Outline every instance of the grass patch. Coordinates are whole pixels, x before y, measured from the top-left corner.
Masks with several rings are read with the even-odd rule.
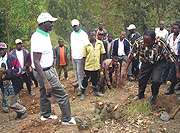
[[[142,103],[140,102],[134,105],[135,104],[130,104],[125,107],[125,115],[126,113],[125,118],[132,117],[139,115],[147,116],[151,114],[152,114],[152,107],[153,106],[149,105],[145,100],[144,103]]]

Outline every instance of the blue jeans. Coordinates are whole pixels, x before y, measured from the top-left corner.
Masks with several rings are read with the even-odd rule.
[[[166,63],[166,67],[163,71],[162,76],[162,82],[164,83],[167,81],[165,80],[170,81],[171,81],[172,75],[175,68],[174,63],[172,62],[168,62]],[[170,71],[171,69],[171,73]],[[169,72],[170,72],[170,73],[169,74]]]

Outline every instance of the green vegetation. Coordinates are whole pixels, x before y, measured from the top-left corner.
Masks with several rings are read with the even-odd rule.
[[[145,100],[144,103],[139,102],[139,103],[134,104],[130,104],[126,106],[124,111],[125,113],[125,118],[133,117],[141,115],[146,116],[150,115],[152,112],[152,107],[153,106],[149,105]]]
[[[30,51],[30,39],[32,34],[38,26],[36,19],[41,12],[48,12],[59,19],[54,23],[54,34],[52,31],[51,35],[53,46],[57,46],[57,41],[59,38],[63,38],[66,44],[69,46],[70,40],[70,34],[73,30],[71,26],[71,19],[77,18],[80,22],[81,28],[86,31],[97,28],[100,21],[103,21],[105,24],[104,28],[111,32],[115,34],[115,37],[118,37],[120,32],[122,29],[127,30],[126,28],[129,24],[133,23],[137,26],[137,31],[143,34],[144,30],[149,29],[151,25],[158,26],[158,21],[164,20],[166,24],[170,23],[171,24],[178,20],[180,17],[179,7],[180,1],[178,0],[148,0],[144,1],[140,0],[103,0],[105,1],[93,0],[90,1],[86,0],[40,0],[15,0],[11,1],[3,0],[0,3],[1,8],[0,11],[0,32],[1,40],[9,45],[9,50],[14,48],[14,39],[21,38],[26,45],[24,46]],[[5,8],[5,2],[6,4],[7,15],[8,33],[7,30]],[[9,43],[7,35],[9,32]],[[72,69],[72,66],[68,69]]]

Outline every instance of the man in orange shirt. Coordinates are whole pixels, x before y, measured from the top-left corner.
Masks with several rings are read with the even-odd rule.
[[[67,54],[68,50],[68,46],[66,45],[64,45],[64,43],[63,39],[59,39],[58,41],[59,45],[54,48],[55,53],[56,57],[56,67],[59,78],[60,81],[61,72],[63,68],[64,72],[64,78],[67,79],[68,79],[68,74],[67,70],[68,62]]]

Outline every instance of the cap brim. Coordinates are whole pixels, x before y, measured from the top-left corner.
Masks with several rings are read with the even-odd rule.
[[[52,18],[48,21],[56,21],[58,19],[56,18]]]

